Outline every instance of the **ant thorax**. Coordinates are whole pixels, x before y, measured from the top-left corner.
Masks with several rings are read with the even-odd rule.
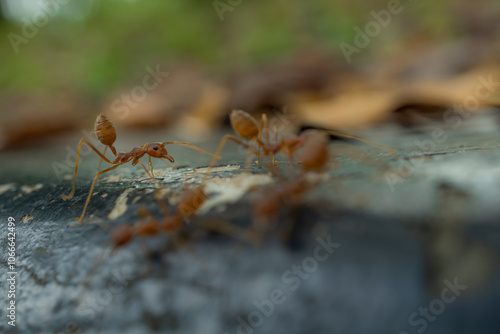
[[[281,145],[277,144],[269,144],[265,146],[264,145],[263,149],[266,153],[267,154],[276,154],[280,151],[281,147]]]
[[[116,158],[113,162],[114,164],[123,163],[121,164],[126,163],[134,159],[134,163],[133,165],[134,165],[138,162],[135,162],[137,160],[141,158],[146,154],[146,150],[144,148],[140,147],[136,147],[129,152],[122,152],[118,154]]]

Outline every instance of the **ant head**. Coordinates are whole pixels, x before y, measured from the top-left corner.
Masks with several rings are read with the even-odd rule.
[[[174,163],[174,158],[168,154],[167,150],[164,148],[165,144],[163,143],[155,143],[148,145],[146,149],[147,150],[147,154],[155,158],[165,158],[169,160],[170,162]]]

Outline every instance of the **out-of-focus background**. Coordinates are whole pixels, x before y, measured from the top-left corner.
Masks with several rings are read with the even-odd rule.
[[[0,0],[0,248],[4,255],[0,268],[7,269],[7,216],[15,218],[17,327],[7,325],[7,292],[0,289],[0,333],[245,333],[440,334],[499,333],[500,265],[500,149],[499,116],[500,96],[500,0],[389,0],[309,1],[219,0]],[[269,156],[245,169],[246,150],[230,142],[210,177],[205,178],[210,157],[174,144],[168,148],[179,166],[170,169],[155,160],[155,184],[139,166],[124,165],[100,177],[83,220],[79,222],[100,158],[87,147],[82,148],[74,198],[68,199],[71,185],[79,141],[82,137],[104,149],[93,135],[93,123],[100,112],[108,116],[117,128],[116,150],[126,152],[147,142],[185,140],[213,153],[223,134],[230,132],[229,111],[241,108],[257,118],[264,112],[281,137],[310,127],[342,130],[390,147],[398,154],[362,143],[330,142],[328,166],[322,173],[305,173],[304,167],[278,154],[279,164],[271,172]],[[111,255],[115,228],[147,222],[149,217],[170,218],[159,199],[178,213],[188,184],[208,193],[204,208],[179,229],[179,238],[163,234],[134,239]],[[241,240],[261,229],[255,227],[269,228],[258,246]],[[225,226],[229,236],[208,232],[211,226]],[[311,152],[302,148],[295,161]]]
[[[169,135],[189,134],[202,136],[227,123],[228,112],[235,107],[253,113],[265,112],[291,115],[289,132],[307,124],[349,130],[384,122],[406,126],[427,121],[474,92],[480,77],[486,78],[499,71],[500,25],[500,3],[494,0],[396,1],[378,0],[369,2],[358,0],[333,3],[329,1],[242,1],[80,0],[1,0],[0,31],[1,68],[0,75],[0,149],[9,149],[42,144],[45,138],[67,131],[90,128],[98,113],[105,112],[120,130],[129,127],[155,127],[168,130]],[[479,101],[481,105],[497,105],[500,99],[496,92]]]

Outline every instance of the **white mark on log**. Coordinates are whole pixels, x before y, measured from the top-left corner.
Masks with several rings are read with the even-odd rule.
[[[20,187],[21,191],[25,194],[29,194],[34,191],[36,191],[42,188],[43,186],[43,184],[39,183],[40,184],[30,185],[23,185]]]
[[[4,184],[0,185],[0,195],[8,191],[14,190],[16,189],[15,184],[16,183],[7,183],[9,184]]]
[[[127,204],[128,199],[128,195],[136,189],[132,188],[127,188],[115,201],[115,206],[107,216],[110,220],[114,220],[123,215],[126,211],[128,207]]]
[[[227,165],[225,166],[212,167],[214,168],[211,171],[211,173],[223,172],[227,171],[231,171],[240,169],[242,167],[239,165]],[[208,168],[209,167],[202,167],[204,168],[199,168],[195,169],[188,173],[204,174],[203,175],[207,172]]]
[[[200,209],[201,214],[202,213],[206,212],[212,208],[217,207],[221,209],[228,204],[236,202],[252,189],[257,186],[268,184],[273,182],[273,177],[269,174],[259,174],[243,173],[235,176],[226,178],[214,177],[205,183],[205,192],[211,195],[214,194],[216,195],[206,200]]]
[[[111,175],[101,179],[101,182],[105,183],[120,182],[130,182],[137,181],[136,179],[130,178],[126,178],[121,175]]]
[[[22,223],[26,223],[33,219],[34,217],[34,216],[27,214],[29,215],[26,215],[22,216],[20,220]]]

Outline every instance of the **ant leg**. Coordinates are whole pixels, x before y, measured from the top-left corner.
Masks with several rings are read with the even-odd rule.
[[[151,173],[151,177],[152,175],[154,178],[153,168],[151,158],[151,156],[149,156],[149,164],[148,164],[150,168]]]
[[[100,170],[103,159],[101,158],[99,163],[98,166],[97,171],[98,171]],[[108,146],[107,145],[104,149],[103,153],[102,153],[104,156],[107,150]]]
[[[262,116],[263,129],[260,131],[264,130],[265,131],[266,141],[267,146],[269,146],[270,142],[269,135],[269,130],[267,116],[265,113]]]
[[[97,173],[94,179],[88,196],[83,210],[82,214],[78,219],[77,217],[76,221],[80,221],[84,218],[86,210],[92,196],[93,190],[97,181],[98,177],[103,174],[119,167],[122,164],[118,164],[116,165],[111,167]]]
[[[75,184],[78,166],[80,152],[81,150],[81,146],[84,142],[86,144],[100,156],[102,160],[103,160],[110,164],[114,164],[97,150],[94,146],[84,139],[80,139],[79,146],[76,160],[74,174],[73,179],[72,190],[70,194],[68,195],[64,195],[64,194],[61,196],[63,200],[68,200],[72,198],[73,198],[75,191]]]
[[[158,188],[162,188],[162,184],[161,186],[157,181],[150,173],[144,164],[139,160],[137,160],[138,162],[143,168],[151,179],[151,180],[157,184]]]
[[[225,145],[228,139],[242,146],[251,152],[257,155],[259,154],[251,147],[237,138],[230,134],[226,134],[221,140],[215,154],[216,156],[220,155],[221,152]],[[209,175],[216,161],[216,158],[213,158],[206,172],[204,179],[205,180],[208,175]]]
[[[257,142],[259,146],[257,157],[258,155],[257,165],[261,164],[260,163],[260,154],[261,148],[262,146],[267,147],[269,147],[269,136],[268,127],[267,116],[264,112],[261,117],[261,122],[259,132],[259,137],[257,141]],[[266,143],[265,145],[262,141],[262,136],[264,131],[265,131],[266,139]]]
[[[278,132],[276,124],[274,127],[274,144],[277,145],[278,145]],[[277,162],[275,160],[275,155],[277,154],[273,153],[273,161],[272,159],[273,164],[277,164]]]
[[[190,143],[186,142],[180,142],[175,141],[171,142],[165,142],[161,144],[165,145],[172,144],[190,147],[190,148],[202,153],[209,155],[217,159],[218,159],[222,158],[216,154],[216,155],[210,153]]]
[[[259,146],[258,148],[258,152],[257,157],[258,157],[257,164],[258,166],[260,163],[260,155],[261,149],[262,137],[263,133],[264,125],[265,114],[262,114],[261,119],[260,127],[259,130],[259,134],[257,142]]]
[[[394,156],[398,155],[398,153],[394,150],[388,147],[381,145],[369,140],[356,136],[338,131],[334,130],[325,130],[325,132],[329,134],[346,138],[354,139],[380,149]]]

